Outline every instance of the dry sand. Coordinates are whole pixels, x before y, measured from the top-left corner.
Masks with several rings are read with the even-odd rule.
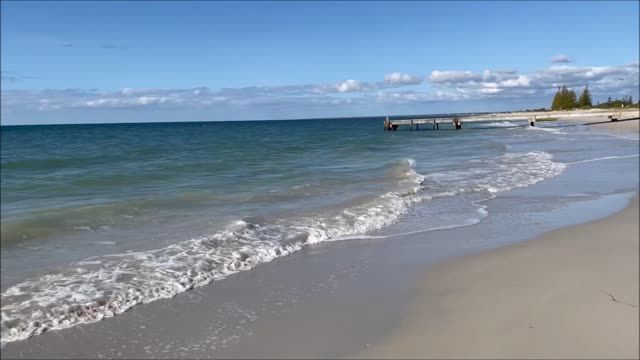
[[[609,218],[552,232],[531,241],[444,263],[428,270],[419,285],[414,306],[399,330],[387,340],[374,346],[356,357],[402,358],[639,358],[639,314],[638,304],[639,272],[638,197],[625,210]]]
[[[615,132],[627,132],[635,130],[636,132],[640,131],[640,111],[623,112],[620,118],[621,121],[611,122],[606,115],[582,117],[559,117],[559,120],[563,121],[567,121],[585,124],[599,128],[605,128],[609,130],[613,130]],[[623,120],[625,119],[631,119],[629,120]]]

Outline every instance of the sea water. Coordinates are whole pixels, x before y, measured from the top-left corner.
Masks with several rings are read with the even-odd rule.
[[[569,174],[566,186],[556,186],[550,197],[570,200],[635,190],[638,180],[638,134],[615,136],[599,129],[562,122],[528,125],[522,122],[466,123],[459,132],[444,124],[439,130],[383,132],[381,118],[285,121],[164,123],[1,127],[1,196],[2,305],[1,334],[3,343],[120,314],[135,305],[169,297],[244,270],[260,271],[258,264],[278,259],[313,243],[353,239],[382,238],[478,224],[492,212],[486,202],[516,189],[536,192],[541,182]],[[589,179],[574,190],[577,178]]]

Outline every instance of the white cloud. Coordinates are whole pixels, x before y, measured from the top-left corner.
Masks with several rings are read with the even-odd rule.
[[[432,72],[429,77],[429,81],[437,86],[445,86],[455,84],[466,83],[470,84],[477,83],[484,83],[489,84],[518,78],[517,72],[513,70],[486,70],[481,73],[474,73],[471,71],[436,71],[438,70]]]
[[[432,72],[429,78],[430,82],[436,84],[442,84],[455,83],[468,82],[475,81],[479,79],[478,75],[474,75],[471,71],[436,71],[438,70]]]
[[[378,103],[387,104],[408,104],[425,103],[441,101],[452,101],[464,99],[464,95],[458,93],[443,91],[437,91],[432,93],[412,91],[404,91],[402,92],[378,92],[375,97],[375,101]]]
[[[565,55],[557,55],[553,57],[552,57],[550,61],[553,63],[569,63],[573,62],[573,59]]]
[[[420,79],[414,76],[397,72],[386,74],[383,81],[367,82],[351,79],[329,84],[319,84],[233,88],[214,90],[204,87],[181,89],[157,89],[125,88],[118,91],[101,91],[94,89],[67,89],[34,91],[22,90],[1,91],[2,113],[58,111],[68,109],[84,110],[117,109],[183,109],[213,111],[254,109],[256,113],[268,113],[272,109],[296,106],[300,109],[311,108],[317,109],[333,106],[368,106],[378,104],[422,104],[431,102],[494,99],[509,99],[552,96],[558,86],[564,85],[578,89],[588,84],[593,93],[608,96],[631,94],[636,96],[639,83],[639,63],[623,65],[591,67],[556,65],[525,74],[509,69],[486,70],[479,72],[464,70],[433,71],[427,79],[431,89],[420,91],[399,91],[401,87],[416,84]]]
[[[364,85],[360,82],[355,80],[347,80],[336,85],[337,90],[342,93],[347,92],[353,92],[362,91]]]
[[[497,86],[498,87],[510,88],[511,87],[526,87],[530,86],[530,82],[529,77],[520,75],[517,79],[511,79],[500,81]]]
[[[398,72],[391,73],[385,74],[384,79],[386,83],[394,85],[398,84],[409,85],[413,85],[420,84],[423,80],[422,78],[415,76],[407,74],[403,74]]]
[[[405,74],[398,72],[385,74],[384,81],[372,83],[355,80],[347,80],[333,84],[327,85],[325,84],[321,85],[311,86],[310,93],[315,94],[328,94],[339,93],[362,92],[370,92],[385,89],[394,88],[411,85],[415,85],[421,83],[422,79],[416,76]],[[304,86],[300,86],[295,88],[298,90],[309,91]]]
[[[553,66],[528,74],[520,74],[512,70],[486,70],[480,73],[475,73],[471,71],[433,71],[429,78],[431,85],[437,88],[450,89],[462,95],[482,97],[521,97],[536,94],[546,94],[549,90],[564,85],[571,87],[582,87],[588,84],[594,93],[621,92],[631,93],[637,91],[639,83],[639,66],[636,62],[632,64],[601,67],[583,67],[560,65]]]
[[[479,90],[479,92],[483,94],[496,94],[501,92],[505,90],[504,89],[496,88],[484,88]]]

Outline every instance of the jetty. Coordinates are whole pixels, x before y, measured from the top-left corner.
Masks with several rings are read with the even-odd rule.
[[[609,121],[618,121],[622,116],[622,111],[616,111],[614,112],[610,111],[569,112],[555,112],[527,114],[516,114],[510,113],[496,114],[492,114],[480,116],[454,117],[436,118],[438,117],[394,120],[387,116],[383,125],[385,131],[397,131],[401,126],[404,127],[408,126],[410,131],[417,130],[440,130],[440,124],[451,124],[454,129],[461,130],[464,123],[483,122],[518,121],[526,121],[531,126],[535,126],[536,120],[552,117],[581,117],[606,116]]]
[[[502,119],[488,116],[486,117],[475,117],[437,118],[423,118],[415,119],[391,120],[387,117],[384,122],[384,131],[397,131],[400,126],[409,126],[410,131],[416,130],[420,130],[421,124],[423,130],[439,130],[441,123],[451,124],[457,130],[462,128],[463,123],[474,122],[501,121],[509,121],[528,120],[531,126],[535,126],[536,117],[516,117],[518,118],[511,117]]]

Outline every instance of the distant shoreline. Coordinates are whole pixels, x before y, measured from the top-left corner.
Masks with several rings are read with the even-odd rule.
[[[623,108],[615,108],[611,109],[591,109],[585,110],[581,109],[569,110],[523,111],[525,110],[490,112],[458,112],[431,114],[409,114],[357,116],[349,117],[306,118],[268,119],[227,120],[204,120],[182,121],[160,121],[138,122],[114,122],[68,123],[25,124],[0,124],[0,127],[44,126],[83,125],[87,125],[146,124],[195,123],[218,123],[241,122],[283,121],[333,120],[365,120],[378,119],[383,120],[387,117],[395,120],[417,118],[441,118],[483,116],[487,115],[499,117],[512,116],[538,116],[542,115],[546,116],[563,117],[577,116],[576,114],[594,115],[607,113],[640,114],[640,109],[636,108],[625,109]]]

